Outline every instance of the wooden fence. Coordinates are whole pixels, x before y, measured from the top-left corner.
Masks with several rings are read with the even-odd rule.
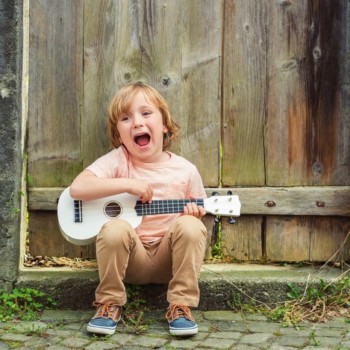
[[[106,108],[116,90],[129,82],[142,80],[159,89],[169,103],[173,116],[181,126],[181,137],[172,149],[197,165],[209,194],[217,189],[221,194],[230,189],[239,195],[242,203],[242,215],[234,226],[222,221],[222,239],[223,253],[239,261],[307,261],[348,260],[350,244],[346,239],[350,228],[350,29],[350,2],[341,0],[116,0],[30,0],[29,17],[28,171],[29,242],[31,255],[95,257],[94,246],[75,246],[65,241],[59,232],[55,210],[60,193],[82,169],[110,149],[106,134]],[[210,231],[213,224],[213,218],[208,216],[205,221]]]

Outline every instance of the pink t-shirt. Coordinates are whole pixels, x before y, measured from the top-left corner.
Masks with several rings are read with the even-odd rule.
[[[190,162],[184,158],[168,151],[170,156],[169,160],[159,163],[144,163],[130,158],[128,153],[125,148],[122,146],[111,151],[98,159],[86,168],[99,177],[112,178],[133,178],[148,181],[153,189],[153,200],[172,199],[206,198],[206,194],[203,185],[201,177],[196,167]],[[161,239],[168,230],[172,223],[182,214],[178,213],[175,214],[165,214],[144,216],[141,223],[136,229],[141,241],[149,243],[155,242]]]

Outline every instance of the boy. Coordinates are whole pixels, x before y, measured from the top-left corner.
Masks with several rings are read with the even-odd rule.
[[[114,334],[122,313],[122,307],[126,302],[125,283],[135,284],[168,283],[167,300],[169,304],[166,315],[169,325],[170,334],[184,336],[197,334],[198,328],[189,307],[197,307],[199,302],[199,290],[198,279],[206,247],[207,235],[206,229],[200,219],[205,215],[205,209],[190,202],[184,208],[183,213],[145,216],[139,226],[134,230],[126,220],[112,219],[103,226],[96,239],[96,252],[100,282],[95,293],[96,313],[86,328],[89,332],[101,334]],[[143,83],[135,83],[122,88],[115,96],[110,104],[108,124],[109,137],[115,149],[98,159],[78,175],[70,187],[70,193],[73,198],[84,200],[90,200],[126,192],[138,196],[143,203],[150,203],[154,200],[167,199],[205,198],[206,195],[201,178],[195,166],[187,160],[168,151],[171,143],[177,136],[179,128],[171,117],[167,104],[157,90]]]

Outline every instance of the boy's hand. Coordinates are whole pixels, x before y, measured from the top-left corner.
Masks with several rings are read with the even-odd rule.
[[[187,215],[191,215],[200,219],[207,214],[204,208],[200,206],[199,206],[195,203],[187,203],[185,207],[184,208],[184,214]]]
[[[134,179],[130,180],[130,189],[128,193],[138,196],[143,203],[152,203],[153,191],[148,182]]]

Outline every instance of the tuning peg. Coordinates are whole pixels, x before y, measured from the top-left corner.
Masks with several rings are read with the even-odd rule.
[[[218,196],[219,194],[219,192],[215,191],[213,193],[212,191],[212,196]]]
[[[228,222],[230,224],[235,224],[236,223],[236,219],[232,218],[234,217],[229,217]]]
[[[228,190],[227,193],[227,195],[232,195],[233,194],[231,190]]]

